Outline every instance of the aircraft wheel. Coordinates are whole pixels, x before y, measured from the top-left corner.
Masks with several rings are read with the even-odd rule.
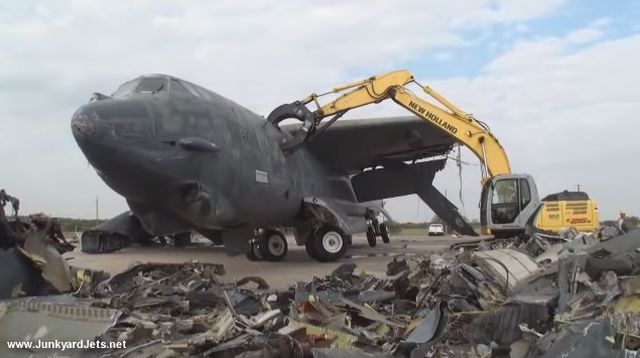
[[[174,234],[174,243],[175,247],[183,247],[187,246],[191,244],[191,233],[189,232],[185,232],[187,233],[182,233]]]
[[[388,226],[384,223],[379,224],[379,228],[382,240],[385,244],[390,243],[390,239]]]
[[[251,239],[249,245],[250,243],[250,248],[249,252],[246,253],[246,257],[251,261],[262,261],[263,259],[260,252],[257,241],[255,239]]]
[[[320,260],[319,259],[316,254],[314,246],[314,235],[309,235],[305,242],[305,248],[308,255],[310,257],[316,260]]]
[[[372,226],[368,226],[367,228],[366,235],[368,243],[370,247],[375,247],[377,243],[376,242],[376,235],[373,227]]]
[[[285,236],[280,232],[276,230],[265,230],[263,234],[259,237],[257,245],[259,251],[261,255],[265,260],[274,262],[283,260],[286,256],[288,252],[288,245]]]
[[[322,262],[329,262],[334,261],[340,258],[345,254],[347,247],[347,236],[339,227],[332,225],[326,225],[319,229],[312,238],[309,243],[309,244],[313,245],[313,251],[315,255],[315,259]]]
[[[346,238],[347,246],[350,247],[353,245],[352,235],[347,235]]]

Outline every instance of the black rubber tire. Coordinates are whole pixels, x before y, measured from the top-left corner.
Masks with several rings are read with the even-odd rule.
[[[251,261],[262,261],[262,257],[261,257],[259,252],[258,245],[255,239],[252,239],[249,243],[250,247],[249,251],[246,253],[246,257]]]
[[[270,229],[268,230],[264,230],[263,234],[258,239],[257,245],[260,255],[267,261],[276,262],[284,260],[288,252],[288,245],[285,237],[280,231]]]
[[[375,247],[377,243],[376,240],[376,236],[374,228],[371,226],[367,226],[366,236],[367,238],[368,243],[370,247]]]
[[[318,230],[313,236],[311,242],[313,246],[313,251],[315,255],[315,259],[321,262],[330,262],[335,261],[342,257],[346,253],[347,247],[347,235],[338,227],[334,225],[325,225]],[[335,249],[330,249],[324,245],[331,245],[330,244],[336,245]]]
[[[177,247],[183,247],[187,246],[191,244],[191,235],[190,231],[185,233],[181,233],[175,234],[173,235],[174,241],[174,246]]]
[[[382,223],[379,225],[379,229],[380,233],[383,243],[387,244],[390,243],[390,239],[388,226],[384,223]]]
[[[305,242],[305,248],[307,253],[309,257],[313,258],[315,260],[319,260],[316,255],[314,246],[313,241],[313,235],[310,235]]]

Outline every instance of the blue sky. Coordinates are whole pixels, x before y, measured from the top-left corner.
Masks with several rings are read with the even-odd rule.
[[[577,29],[585,27],[599,19],[607,19],[610,24],[599,40],[608,40],[623,37],[640,31],[640,1],[636,0],[606,1],[578,1],[574,0],[568,2],[546,16],[516,22],[498,23],[479,29],[477,27],[454,30],[458,35],[466,41],[465,45],[453,47],[445,47],[438,49],[432,49],[403,64],[406,68],[410,68],[420,78],[443,79],[456,76],[471,77],[480,74],[491,61],[503,53],[509,51],[515,43],[547,37],[562,36]],[[568,51],[579,49],[582,45],[576,45]]]

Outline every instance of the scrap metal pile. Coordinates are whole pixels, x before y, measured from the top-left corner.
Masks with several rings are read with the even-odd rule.
[[[38,330],[7,329],[7,319],[20,320],[25,314],[36,312],[50,319],[69,319],[87,326],[73,336],[105,342],[127,341],[126,348],[101,350],[100,356],[155,357],[205,356],[210,357],[603,357],[636,357],[640,345],[640,229],[602,242],[594,235],[567,230],[559,236],[536,234],[527,240],[487,240],[472,244],[455,245],[449,250],[426,257],[396,257],[388,264],[387,273],[374,274],[358,272],[355,264],[343,264],[329,276],[296,283],[283,293],[273,290],[258,276],[230,282],[223,280],[224,268],[219,265],[194,262],[181,264],[138,264],[100,283],[92,282],[80,286],[73,295],[30,297],[3,301],[0,334],[10,331],[17,337],[35,337]],[[45,328],[46,338],[51,339],[61,332],[63,324],[38,320]]]

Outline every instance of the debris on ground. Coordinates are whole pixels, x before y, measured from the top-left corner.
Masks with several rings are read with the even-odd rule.
[[[196,262],[177,264],[153,263],[137,264],[106,280],[67,296],[38,297],[38,303],[48,309],[47,313],[37,309],[31,311],[50,317],[64,316],[64,312],[78,306],[93,310],[98,319],[89,331],[103,342],[127,341],[127,348],[101,350],[100,357],[155,357],[355,357],[637,357],[640,352],[640,229],[602,242],[596,235],[567,229],[557,235],[535,234],[527,239],[490,239],[471,244],[455,245],[450,249],[423,257],[396,256],[390,261],[385,274],[360,273],[354,263],[344,263],[329,275],[294,284],[286,291],[274,291],[260,276],[225,281],[223,266]],[[27,304],[33,305],[32,297],[3,302],[6,312],[17,312]],[[0,317],[0,332],[13,322],[6,313]],[[49,339],[57,333],[49,329]],[[42,304],[48,299],[55,301],[48,305]]]
[[[23,221],[16,214],[9,220],[0,206],[0,242],[2,247],[0,251],[0,260],[4,266],[3,273],[0,277],[0,299],[7,299],[28,296],[38,296],[65,293],[82,289],[86,291],[92,289],[91,284],[104,280],[107,276],[104,272],[78,268],[70,266],[62,254],[72,250],[76,247],[67,241],[61,231],[58,221],[43,214],[36,214],[28,216],[28,221]]]

